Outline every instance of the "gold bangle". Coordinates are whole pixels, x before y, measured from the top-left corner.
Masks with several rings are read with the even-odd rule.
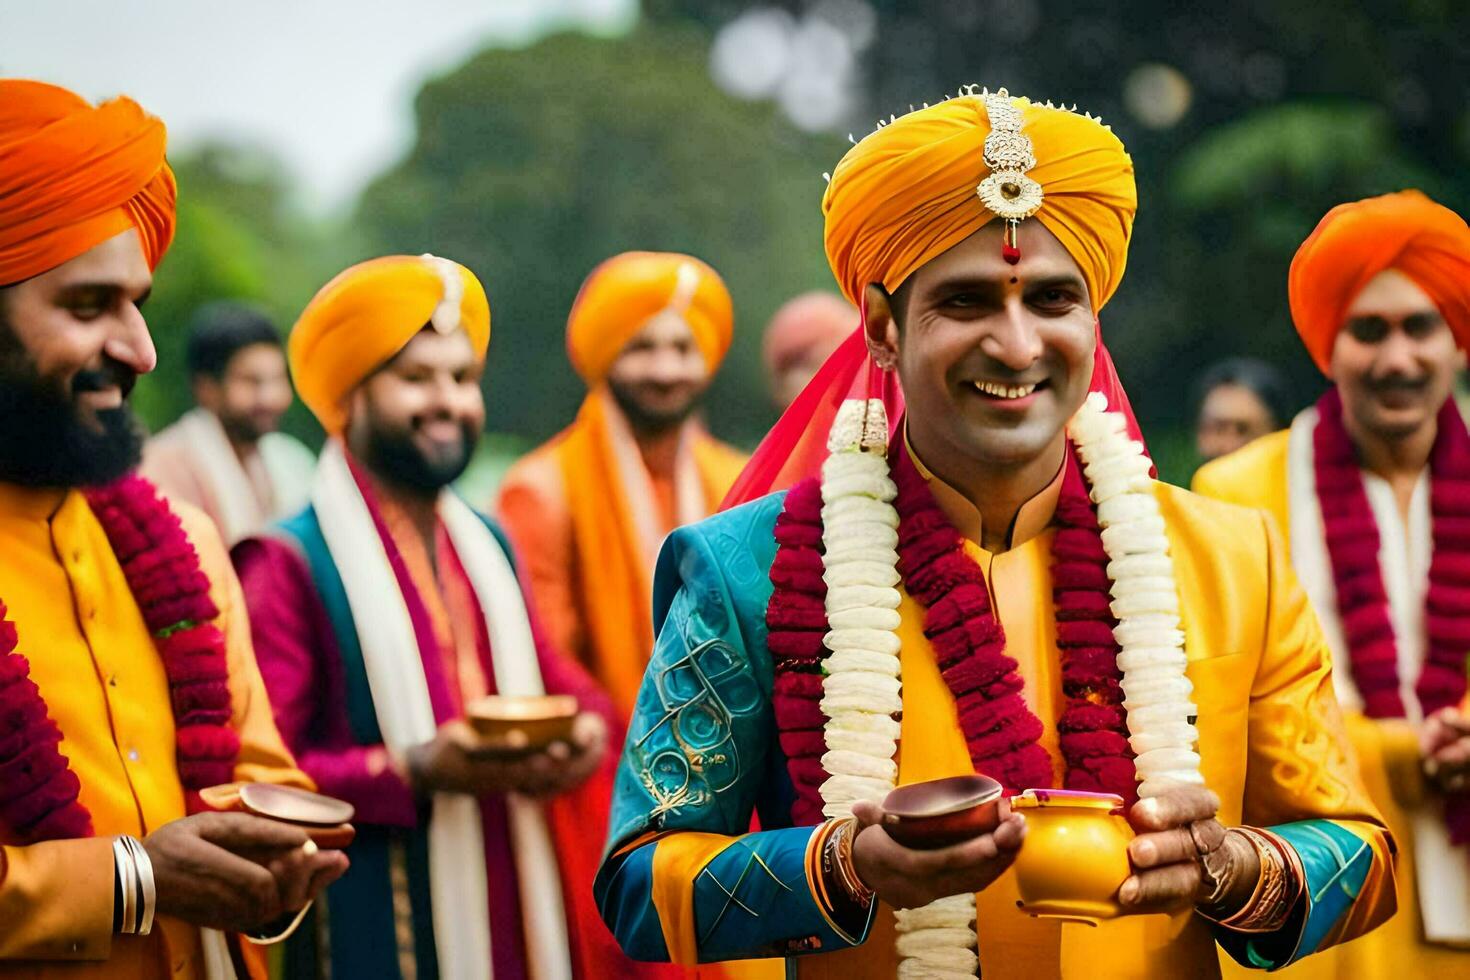
[[[1260,866],[1258,881],[1251,897],[1242,908],[1226,919],[1216,920],[1218,924],[1233,931],[1245,933],[1269,933],[1280,929],[1289,915],[1299,891],[1300,880],[1296,875],[1289,855],[1293,851],[1272,835],[1250,827],[1230,828],[1244,837],[1256,851]]]

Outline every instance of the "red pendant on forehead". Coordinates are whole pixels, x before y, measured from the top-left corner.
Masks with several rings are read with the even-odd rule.
[[[1013,220],[1008,220],[1003,234],[1002,255],[1007,264],[1016,265],[1022,256],[1018,244],[1017,222]]]

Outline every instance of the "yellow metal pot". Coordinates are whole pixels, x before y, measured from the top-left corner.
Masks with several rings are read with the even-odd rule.
[[[1022,911],[1034,916],[1060,918],[1096,925],[1098,921],[1121,914],[1115,895],[1131,871],[1126,849],[1134,835],[1124,815],[1123,798],[1113,794],[1047,789],[1030,789],[1010,799],[1012,809],[1025,815],[1028,831],[1014,864]]]

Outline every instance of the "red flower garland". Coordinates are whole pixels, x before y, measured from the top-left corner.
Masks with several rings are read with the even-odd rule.
[[[923,478],[904,452],[890,466],[898,488],[899,568],[906,590],[926,609],[925,628],[953,696],[975,769],[999,779],[1010,792],[1053,784],[1052,760],[1038,742],[1044,726],[1025,705],[1016,661],[1006,655],[1003,629],[992,614],[989,589],[979,568],[963,551],[963,538],[943,514]],[[1079,464],[1069,450],[1057,514],[1059,528],[1052,543],[1052,570],[1058,646],[1062,653],[1065,706],[1058,724],[1068,788],[1116,792],[1130,802],[1136,798],[1136,781],[1127,736],[1106,571],[1107,558]],[[775,666],[773,703],[782,745],[796,792],[792,817],[798,824],[821,821],[825,714],[821,711],[823,636],[827,630],[821,544],[820,482],[811,478],[790,490],[774,530],[778,548],[770,573],[774,589],[767,610],[768,644]]]
[[[1334,386],[1320,398],[1313,442],[1316,488],[1353,681],[1364,701],[1364,713],[1371,718],[1403,718],[1406,713],[1400,690],[1397,647],[1379,564],[1380,535],[1363,483],[1356,449],[1343,421],[1341,396]],[[1467,657],[1470,653],[1470,434],[1452,398],[1439,411],[1436,437],[1429,460],[1432,551],[1426,600],[1426,656],[1414,689],[1424,715],[1460,702],[1467,690]],[[1446,798],[1446,817],[1453,842],[1470,843],[1470,794],[1456,792]]]
[[[1395,640],[1379,564],[1380,535],[1362,480],[1356,450],[1343,422],[1340,394],[1332,387],[1318,402],[1319,417],[1313,438],[1315,476],[1326,541],[1354,681],[1370,718],[1404,717]],[[1426,602],[1427,652],[1415,690],[1425,715],[1462,700],[1466,690],[1466,662],[1470,647],[1470,436],[1452,399],[1439,412],[1437,435],[1430,458],[1433,551]]]
[[[213,621],[219,612],[209,593],[210,583],[179,520],[149,481],[131,474],[110,485],[87,493],[88,502],[104,531],[163,660],[177,732],[177,763],[189,813],[204,809],[197,793],[206,787],[230,781],[239,749],[238,735],[230,725],[231,711],[225,638]],[[0,789],[0,824],[24,842],[85,837],[94,833],[90,815],[79,800],[80,782],[58,747],[62,737],[29,673],[29,662],[16,651],[18,635],[0,602]]]

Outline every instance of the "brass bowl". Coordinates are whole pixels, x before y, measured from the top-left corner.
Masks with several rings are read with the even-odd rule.
[[[883,827],[890,837],[903,846],[916,849],[936,849],[960,843],[996,829],[1002,817],[1002,785],[997,781],[979,773],[904,785],[891,791],[883,801]]]
[[[1025,815],[1028,832],[1013,864],[1019,893],[1018,908],[1031,915],[1083,922],[1092,925],[1121,913],[1115,894],[1132,871],[1126,850],[1134,835],[1126,818],[1122,798],[1114,794],[1045,789],[1029,789],[1010,800],[1012,809]]]
[[[355,838],[355,829],[349,824],[355,813],[354,806],[344,801],[294,787],[265,783],[231,783],[206,788],[200,792],[201,800],[212,809],[227,812],[243,812],[301,827],[319,848],[338,849],[346,847]]]
[[[577,699],[572,695],[510,696],[491,695],[472,702],[466,707],[466,720],[480,737],[489,741],[508,741],[516,748],[531,750],[542,749],[557,741],[571,742],[574,721],[579,711]]]

